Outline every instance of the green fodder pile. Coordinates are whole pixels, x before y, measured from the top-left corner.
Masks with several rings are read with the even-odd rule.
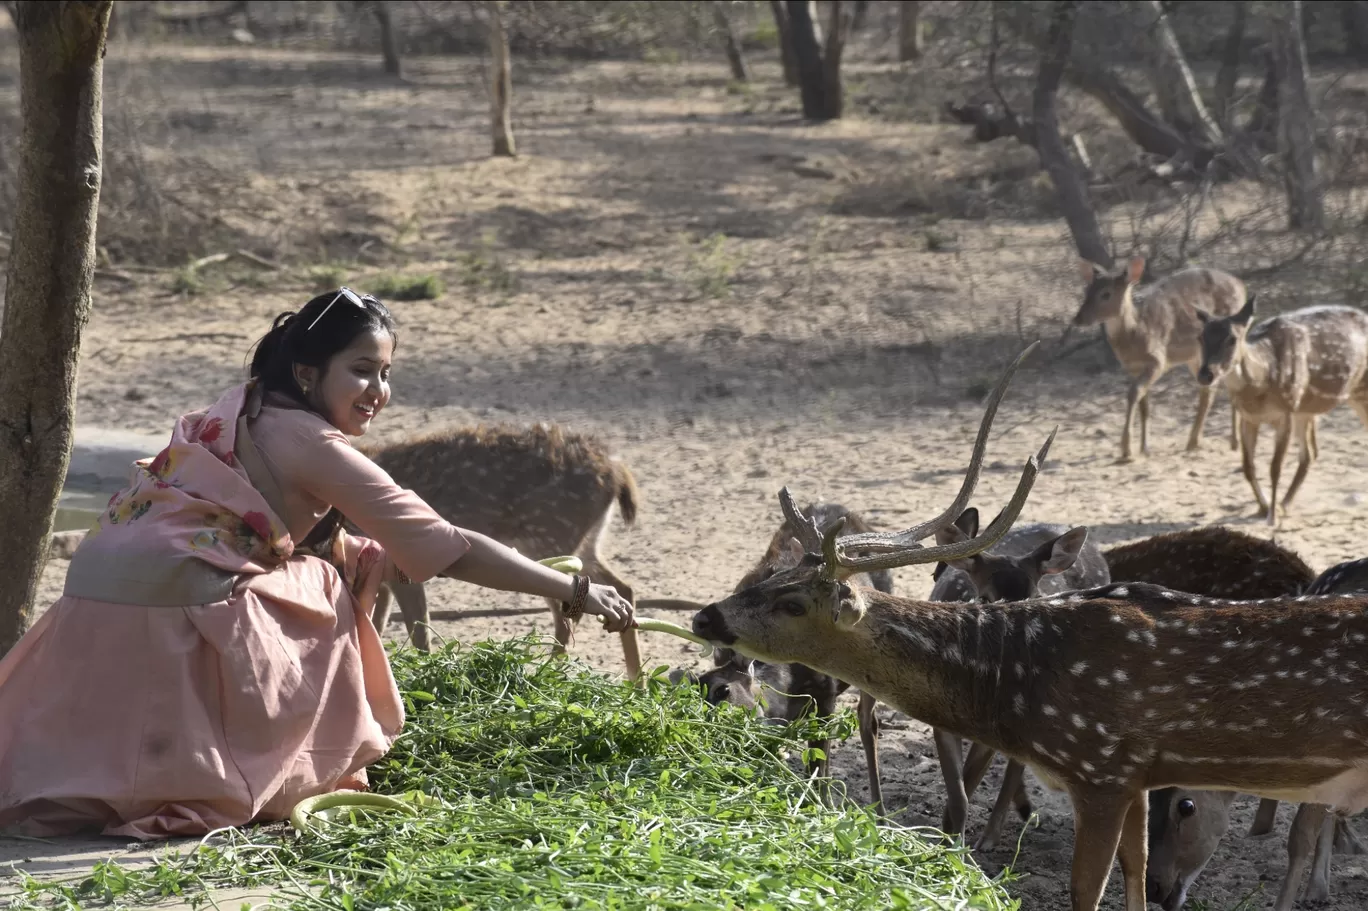
[[[79,882],[27,882],[20,907],[69,908],[135,904],[178,894],[193,900],[209,887],[264,886],[274,893],[272,907],[297,909],[437,909],[572,908],[585,909],[1010,909],[1018,907],[964,852],[913,830],[884,826],[860,808],[829,809],[796,765],[806,739],[820,733],[816,722],[770,725],[730,706],[709,707],[694,688],[672,685],[659,669],[639,688],[595,674],[570,660],[547,658],[544,644],[528,638],[422,654],[402,649],[392,659],[410,717],[394,750],[370,768],[372,790],[393,795],[416,790],[440,800],[414,816],[365,814],[302,837],[280,826],[215,833],[193,852],[132,871],[107,862]],[[824,733],[846,737],[852,728],[847,710]]]

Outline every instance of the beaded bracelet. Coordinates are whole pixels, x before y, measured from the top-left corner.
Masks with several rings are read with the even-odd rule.
[[[571,602],[562,602],[561,607],[563,613],[572,621],[576,621],[582,616],[590,587],[590,580],[587,575],[573,575],[573,594]]]

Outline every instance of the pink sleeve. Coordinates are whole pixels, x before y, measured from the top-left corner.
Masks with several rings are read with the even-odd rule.
[[[293,484],[322,501],[336,507],[367,536],[379,542],[395,565],[414,582],[424,582],[452,564],[471,548],[468,541],[457,527],[447,522],[413,492],[399,487],[386,472],[351,446],[342,432],[331,429],[301,433],[285,464],[279,464]]]

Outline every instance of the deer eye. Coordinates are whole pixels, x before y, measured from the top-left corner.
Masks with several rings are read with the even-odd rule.
[[[780,610],[791,616],[798,617],[804,616],[814,605],[813,598],[804,592],[792,592],[777,599],[774,604],[775,609]]]
[[[1186,818],[1193,816],[1196,809],[1194,801],[1189,798],[1184,798],[1177,803],[1177,811],[1181,817]]]
[[[729,700],[731,693],[730,683],[722,683],[714,686],[707,701],[716,704]]]

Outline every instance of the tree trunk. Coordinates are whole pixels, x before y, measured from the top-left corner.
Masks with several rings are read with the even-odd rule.
[[[397,35],[392,23],[389,3],[384,0],[373,0],[372,9],[380,30],[384,69],[386,73],[396,76],[401,76],[401,60]]]
[[[1226,131],[1231,127],[1233,113],[1232,106],[1238,79],[1241,52],[1245,36],[1248,14],[1248,0],[1233,0],[1233,18],[1224,43],[1219,71],[1216,78],[1213,96],[1213,113],[1219,125]]]
[[[869,0],[856,0],[853,4],[853,13],[850,24],[850,32],[852,35],[862,30],[866,22],[869,6]]]
[[[1341,5],[1342,28],[1345,36],[1345,48],[1347,53],[1360,61],[1368,60],[1368,0],[1342,0]]]
[[[1301,0],[1291,0],[1274,6],[1272,17],[1272,53],[1277,76],[1277,96],[1279,152],[1282,159],[1288,204],[1289,227],[1294,230],[1320,231],[1325,225],[1325,210],[1315,144],[1315,118],[1307,85],[1307,68],[1301,24]]]
[[[841,67],[844,49],[849,36],[850,5],[839,0],[829,0],[830,15],[827,45],[823,54],[824,93],[827,119],[839,119],[843,114],[844,93],[841,72]]]
[[[726,52],[734,81],[749,82],[749,71],[739,42],[736,37],[726,10],[726,6],[724,0],[713,0],[712,7],[715,23],[724,40]]]
[[[920,0],[902,0],[900,7],[899,32],[899,59],[904,62],[920,59],[924,51],[924,37],[923,24],[920,16],[921,8]]]
[[[839,117],[840,99],[828,99],[828,78],[823,56],[816,22],[814,18],[815,4],[812,0],[787,0],[788,18],[798,70],[804,117],[814,120],[825,120],[834,118],[830,112],[835,108]],[[839,86],[839,73],[836,81]]]
[[[775,22],[785,82],[789,87],[797,87],[800,83],[797,62],[793,47],[792,31],[788,16],[785,0],[770,0],[770,6]]]
[[[1058,200],[1080,256],[1099,265],[1110,267],[1112,262],[1084,183],[1071,161],[1059,132],[1056,105],[1058,88],[1071,53],[1072,37],[1079,0],[1056,0],[1045,45],[1041,52],[1039,68],[1033,95],[1033,117],[1039,154],[1055,188]]]
[[[496,156],[512,157],[517,156],[511,124],[511,66],[507,38],[503,24],[500,0],[485,0],[488,19],[488,35],[491,57],[491,68],[489,79],[493,149],[492,154]]]
[[[1157,60],[1157,80],[1162,86],[1160,97],[1167,100],[1161,107],[1167,120],[1181,131],[1195,137],[1204,144],[1215,144],[1221,141],[1221,131],[1203,103],[1198,87],[1165,10],[1160,0],[1146,0],[1145,6],[1153,18],[1153,37]]]
[[[0,532],[0,654],[7,653],[28,628],[56,507],[68,465],[73,434],[77,372],[81,335],[90,313],[102,155],[102,83],[106,30],[113,0],[19,0],[13,9],[19,47],[21,128],[17,190],[3,320],[0,324],[0,513],[8,517]]]
[[[1271,50],[1264,61],[1265,75],[1246,129],[1248,134],[1266,146],[1276,146],[1276,137],[1278,129],[1278,70]]]

